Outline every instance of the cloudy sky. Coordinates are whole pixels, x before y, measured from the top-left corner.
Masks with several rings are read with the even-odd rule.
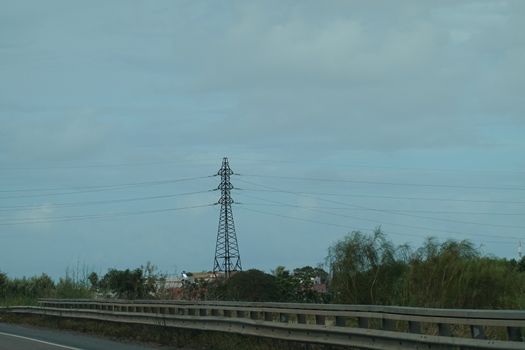
[[[290,268],[323,263],[329,246],[353,230],[369,232],[378,226],[397,244],[408,242],[416,248],[427,237],[470,239],[487,254],[515,258],[520,238],[525,242],[525,68],[525,1],[161,1],[3,1],[0,15],[0,269],[13,277],[46,273],[56,278],[79,265],[103,273],[109,268],[134,268],[150,260],[166,273],[209,270],[213,265],[219,206],[209,206],[218,200],[216,173],[224,156],[228,156],[234,172],[234,213],[243,267],[270,270],[280,264]]]

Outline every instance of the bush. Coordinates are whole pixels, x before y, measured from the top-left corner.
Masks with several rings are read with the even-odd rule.
[[[239,272],[232,275],[228,280],[220,282],[214,289],[211,294],[212,297],[223,300],[242,301],[261,302],[265,301],[269,302],[274,301],[281,301],[281,296],[279,286],[276,277],[255,269]]]

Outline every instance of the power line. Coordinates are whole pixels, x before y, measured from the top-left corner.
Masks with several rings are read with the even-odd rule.
[[[217,203],[212,203],[210,204],[199,205],[180,207],[148,210],[136,211],[119,212],[102,214],[84,215],[72,216],[65,216],[51,217],[43,219],[34,219],[36,220],[27,219],[18,221],[8,222],[0,222],[0,226],[10,226],[17,225],[36,224],[49,223],[60,222],[75,221],[97,219],[112,218],[128,216],[135,215],[141,215],[157,213],[169,212],[174,211],[191,209],[208,207],[217,205]]]
[[[273,175],[240,174],[234,174],[240,176],[263,178],[273,178],[289,180],[312,181],[347,183],[365,184],[382,185],[400,186],[423,187],[446,188],[478,189],[487,190],[498,190],[521,191],[525,191],[525,188],[521,187],[509,187],[511,186],[503,187],[483,186],[461,185],[433,184],[410,183],[388,182],[361,180],[340,179],[322,178],[300,177]]]
[[[409,228],[440,232],[449,233],[469,235],[475,236],[476,235],[489,237],[494,238],[498,238],[521,239],[513,236],[501,236],[481,234],[473,234],[462,232],[451,231],[439,229],[435,229],[424,227],[392,223],[386,222],[382,222],[383,224],[387,224],[396,226],[400,226]],[[316,210],[316,208],[294,205],[290,205],[282,204],[282,206],[296,207],[302,209],[324,214],[355,219],[359,220],[372,222],[377,224],[377,220],[376,220],[348,215],[329,212],[324,211],[320,210]],[[240,203],[246,205],[251,205],[248,203]],[[345,209],[351,209],[350,207]]]
[[[420,226],[402,224],[387,222],[382,221],[384,224],[422,230],[434,231],[453,234],[466,235],[475,235],[473,234],[443,229],[437,229]],[[317,212],[330,215],[339,216],[350,218],[358,220],[372,222],[377,223],[377,220],[349,215],[339,214],[330,212],[318,211]],[[341,204],[347,206],[348,204],[341,202],[320,198],[314,197],[307,195],[299,194],[299,196],[303,196],[337,204]],[[485,236],[495,238],[501,238],[501,236],[488,235],[480,234],[475,234],[478,236]],[[262,187],[272,189],[279,190],[278,188],[262,185],[258,185]],[[519,239],[521,238],[506,236],[514,239]],[[304,208],[308,210],[317,211],[312,209]],[[252,183],[252,184],[257,185],[257,184]]]
[[[149,200],[170,198],[182,196],[207,193],[217,191],[217,189],[209,190],[180,193],[152,196],[139,197],[120,199],[101,200],[95,201],[74,202],[58,203],[46,203],[41,205],[21,206],[0,207],[0,212],[7,211],[20,211],[37,209],[41,208],[45,205],[55,207],[70,207],[83,206],[103,204],[118,203],[138,201],[145,200]]]
[[[380,209],[363,207],[359,206],[351,209],[353,210],[370,211],[383,211],[402,212],[415,213],[440,214],[449,214],[472,215],[482,215],[505,216],[525,216],[525,213],[514,213],[492,212],[470,211],[454,211],[432,210],[408,209]],[[260,197],[246,194],[245,191],[258,191],[251,189],[238,189],[241,190],[239,194],[246,197],[275,203],[278,207],[279,202],[277,202]],[[320,209],[343,210],[348,210],[349,208],[347,203],[345,207],[331,207],[321,206],[316,208]],[[295,194],[308,194],[306,193],[301,193],[295,192]]]
[[[80,165],[68,165],[46,166],[20,166],[0,167],[0,171],[15,170],[63,170],[78,169],[101,168],[108,168],[131,167],[135,167],[156,165],[175,164],[183,164],[186,168],[190,162],[186,161],[176,160],[171,161],[165,161],[143,162],[114,163],[100,163]]]
[[[336,207],[324,206],[308,206],[306,207],[317,209],[340,210],[350,210],[348,209],[359,211],[375,211],[408,212],[422,213],[433,214],[449,214],[472,215],[483,215],[506,216],[525,216],[525,213],[511,213],[489,212],[479,212],[457,211],[443,211],[423,210],[395,209],[385,209],[363,208]],[[300,208],[304,206],[285,204],[271,204],[249,203],[242,203],[244,204],[263,205],[267,206],[298,207]],[[249,196],[241,192],[242,195],[249,197],[255,198],[257,197]]]
[[[376,195],[364,194],[351,194],[337,193],[319,192],[295,191],[270,189],[260,190],[262,189],[236,188],[239,190],[243,190],[261,192],[270,192],[292,194],[317,195],[324,196],[349,197],[364,198],[378,198],[382,199],[405,200],[433,201],[442,202],[455,202],[478,203],[508,204],[525,204],[525,201],[490,200],[461,199],[447,198],[421,197],[395,196]],[[248,181],[239,179],[238,181],[258,186],[257,185]]]
[[[395,215],[404,216],[423,219],[438,221],[456,223],[475,225],[495,227],[508,228],[521,229],[525,229],[525,226],[502,224],[480,223],[476,222],[460,220],[431,217],[400,212],[398,212],[386,209],[379,209],[364,207],[356,205],[352,205],[358,208],[378,212],[389,213]]]
[[[436,229],[423,226],[409,225],[383,221],[381,221],[382,224],[386,224],[394,226],[404,227],[408,228],[428,231],[432,231],[446,233],[458,235],[479,236],[494,238],[502,238],[517,239],[521,239],[520,237],[512,236],[502,236],[492,235],[477,233],[476,234],[463,232],[444,229]],[[376,220],[349,215],[342,214],[323,211],[315,210],[311,210],[316,212],[330,215],[351,218],[353,219],[371,222],[376,224],[378,220]]]
[[[184,178],[165,180],[147,181],[130,183],[95,186],[87,186],[73,187],[68,189],[66,188],[28,189],[6,190],[2,190],[1,192],[36,192],[58,190],[63,190],[69,192],[63,192],[47,193],[27,195],[21,195],[0,197],[0,199],[28,198],[39,197],[56,196],[73,194],[97,192],[101,192],[114,190],[118,190],[131,187],[136,187],[168,184],[189,181],[214,177],[215,175],[207,176]]]
[[[345,163],[341,166],[351,168],[380,169],[409,171],[428,172],[439,172],[468,173],[489,173],[496,174],[500,173],[517,174],[524,174],[525,170],[497,169],[479,169],[439,168],[408,167],[396,166],[383,166],[354,163]],[[300,161],[296,159],[292,160],[279,159],[255,159],[252,158],[248,159],[244,159],[251,162],[281,164],[295,164],[304,163],[306,160]]]
[[[525,213],[509,213],[493,212],[471,211],[460,211],[438,210],[431,210],[409,209],[379,209],[363,207],[355,207],[349,208],[347,203],[345,207],[335,207],[317,206],[312,208],[320,209],[343,210],[349,210],[347,209],[366,211],[387,211],[405,213],[413,213],[440,214],[449,214],[472,215],[483,215],[506,216],[525,216]],[[264,198],[246,194],[243,190],[239,194],[246,197],[261,200],[267,202],[275,203],[274,206],[291,206],[288,204],[282,203],[274,201]],[[250,189],[246,189],[247,191],[251,191]]]
[[[499,169],[490,169],[492,170],[484,169],[471,169],[437,168],[432,168],[410,167],[405,167],[383,166],[375,166],[355,164],[349,164],[345,166],[352,168],[380,169],[395,170],[401,170],[405,171],[407,170],[411,171],[426,172],[440,172],[469,173],[491,173],[495,174],[499,173],[516,174],[524,174],[525,171],[521,170]]]
[[[353,231],[367,231],[370,229],[358,227],[338,224],[330,222],[326,222],[317,220],[307,219],[280,213],[276,213],[264,211],[259,210],[251,208],[247,208],[237,203],[239,205],[238,208],[244,210],[257,213],[284,218],[290,219],[292,220],[305,222],[318,224],[331,226],[349,229]],[[406,233],[401,233],[388,230],[387,234],[391,234],[401,236],[409,236],[421,238],[429,237],[431,235],[426,235]],[[507,237],[496,237],[506,239]],[[515,239],[513,238],[508,238],[509,239]]]

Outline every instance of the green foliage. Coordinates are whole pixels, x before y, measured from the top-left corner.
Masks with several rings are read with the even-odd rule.
[[[521,258],[517,263],[518,266],[517,267],[519,272],[525,272],[525,256]]]
[[[506,260],[479,256],[481,254],[467,241],[449,241],[439,244],[433,240],[428,240],[413,256],[406,278],[406,284],[409,296],[407,304],[432,307],[473,308],[513,308],[518,307],[518,297],[522,292],[525,285],[525,276],[514,266]]]
[[[65,277],[59,279],[57,284],[46,274],[29,278],[18,278],[10,279],[6,274],[0,273],[0,304],[7,305],[32,305],[36,304],[39,298],[87,298],[92,296],[88,288],[81,269],[78,267],[74,270],[67,268]]]
[[[28,278],[20,278],[10,279],[5,273],[0,273],[0,304],[7,305],[17,305],[21,304],[30,305],[35,304],[38,298],[55,297],[55,284],[49,276],[45,274]]]
[[[400,278],[404,275],[407,267],[402,258],[405,254],[405,248],[395,249],[392,243],[387,240],[378,228],[373,235],[365,235],[358,232],[354,232],[343,240],[338,242],[329,249],[329,255],[327,259],[333,275],[331,286],[335,302],[357,304],[389,304],[393,298],[398,297],[400,292],[399,287]]]
[[[97,273],[96,272],[92,272],[88,277],[88,279],[91,285],[91,289],[94,290],[96,290],[97,287],[99,282],[99,278]]]
[[[278,266],[273,272],[278,284],[280,295],[280,301],[289,302],[323,303],[327,301],[326,295],[319,292],[314,289],[314,281],[318,278],[320,283],[326,283],[328,279],[328,273],[319,267],[314,268],[310,266],[306,266],[301,268],[295,268],[292,274],[282,266]]]
[[[386,239],[379,229],[372,235],[365,235],[359,232],[355,232],[332,246],[329,251],[328,260],[333,277],[331,287],[336,302],[356,304],[381,304],[457,308],[513,308],[520,307],[520,299],[525,289],[525,273],[521,272],[519,263],[482,255],[469,241],[458,241],[450,240],[440,243],[433,239],[429,239],[413,253],[407,246],[396,247]]]
[[[202,300],[215,299],[219,299],[223,298],[223,290],[221,289],[222,285],[221,281],[216,281],[212,282],[201,279],[197,279],[192,282],[188,280],[184,280],[182,287],[182,298],[186,300]]]
[[[148,262],[147,265],[133,270],[128,269],[124,270],[110,269],[99,282],[97,274],[92,274],[88,277],[91,283],[92,289],[97,289],[108,296],[113,296],[117,298],[130,299],[137,299],[152,298],[157,294],[160,284],[158,282],[164,280],[163,276],[156,274],[156,267]]]
[[[325,295],[318,292],[313,289],[314,279],[320,278],[324,283],[328,277],[328,274],[320,268],[314,268],[307,266],[299,269],[295,269],[293,274],[282,266],[278,266],[271,275],[255,269],[235,273],[227,280],[220,280],[213,282],[205,282],[188,284],[185,288],[189,292],[184,295],[187,299],[189,294],[191,299],[216,299],[221,300],[263,302],[315,302],[317,303],[326,302]],[[196,291],[201,291],[199,296]]]
[[[61,298],[90,298],[92,295],[91,291],[82,283],[77,282],[69,276],[63,277],[65,278],[60,278],[58,283],[56,285],[55,291],[52,297]]]
[[[88,273],[88,268],[77,265],[74,269],[67,268],[65,275],[56,283],[46,274],[29,278],[17,278],[11,279],[4,273],[0,273],[0,305],[35,305],[39,298],[91,298],[96,293],[101,292],[107,296],[114,296],[129,299],[158,297],[162,288],[165,277],[156,272],[156,267],[148,262],[145,266],[132,270],[127,269],[122,271],[111,269],[101,280],[95,272]]]
[[[100,281],[100,285],[101,289],[113,293],[117,298],[132,299],[143,298],[146,296],[145,285],[145,279],[140,268],[132,271],[128,269],[122,270],[110,269]]]
[[[5,297],[6,292],[8,283],[8,278],[6,274],[2,272],[0,272],[0,297]]]
[[[225,300],[261,302],[264,301],[280,301],[280,295],[279,288],[276,277],[255,269],[234,273],[230,278],[214,287],[213,296],[219,299]]]

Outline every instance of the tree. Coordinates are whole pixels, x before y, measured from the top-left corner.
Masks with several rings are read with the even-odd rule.
[[[525,283],[524,276],[513,264],[501,259],[490,257],[483,257],[471,242],[448,240],[440,244],[432,239],[428,239],[423,246],[416,251],[410,263],[410,268],[406,278],[407,289],[409,297],[408,305],[431,307],[470,308],[501,308],[518,307],[519,298],[523,293]]]
[[[518,271],[521,272],[525,272],[525,256],[521,258],[517,263],[518,267]]]
[[[378,227],[372,235],[366,235],[356,231],[330,247],[327,259],[332,275],[331,288],[336,302],[356,304],[388,304],[400,296],[400,282],[407,268],[406,264],[398,255],[392,243],[388,241]]]
[[[91,289],[94,290],[95,290],[98,288],[99,278],[97,273],[95,272],[91,272],[89,276],[88,275],[88,279],[91,285]]]
[[[122,270],[110,269],[102,279],[99,284],[102,289],[113,294],[118,298],[131,299],[143,298],[146,296],[145,285],[145,279],[143,275],[143,271],[141,269],[129,270],[130,269]]]
[[[255,269],[239,272],[234,274],[220,285],[216,287],[216,295],[219,299],[228,300],[243,301],[262,302],[281,301],[281,297],[279,287],[277,283],[276,277]]]
[[[326,301],[326,296],[314,290],[314,282],[318,277],[323,284],[327,281],[328,275],[322,268],[318,267],[314,268],[310,266],[303,267],[294,269],[292,274],[283,266],[278,266],[272,272],[276,279],[280,294],[280,301],[287,302],[301,302],[320,303]]]
[[[4,273],[0,272],[0,298],[5,299],[9,280],[8,279],[7,275]]]

